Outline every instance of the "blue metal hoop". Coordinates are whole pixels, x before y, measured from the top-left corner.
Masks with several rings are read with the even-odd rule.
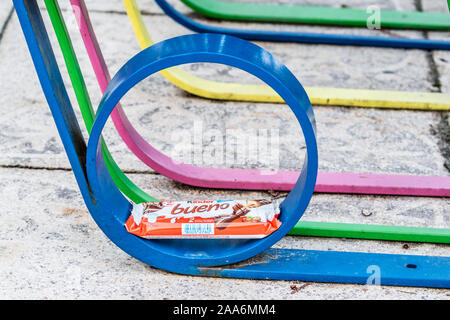
[[[201,62],[217,63],[231,66],[244,70],[265,82],[275,90],[291,108],[300,123],[306,143],[307,153],[301,174],[296,185],[281,205],[281,216],[282,226],[270,236],[257,240],[169,240],[145,241],[145,246],[134,237],[128,237],[126,245],[127,251],[132,250],[136,253],[135,246],[140,246],[139,250],[145,250],[146,262],[171,271],[180,271],[180,264],[185,268],[191,266],[212,266],[238,262],[260,253],[274,244],[291,230],[303,214],[312,196],[318,171],[318,159],[315,132],[315,122],[312,106],[306,93],[297,79],[285,66],[264,49],[247,41],[230,36],[214,34],[194,34],[169,39],[154,45],[140,52],[126,63],[113,78],[104,94],[90,136],[87,149],[87,173],[94,197],[103,208],[127,207],[128,201],[125,197],[118,195],[118,190],[112,191],[111,179],[108,172],[103,170],[103,155],[101,145],[101,133],[111,113],[122,97],[138,83],[153,74],[167,68],[183,64]],[[115,242],[120,240],[121,235],[116,234],[116,229],[123,229],[124,220],[113,221],[111,213],[106,221],[98,217],[99,226],[104,230],[109,230],[108,236]],[[163,256],[162,261],[154,261],[150,258],[156,253]]]

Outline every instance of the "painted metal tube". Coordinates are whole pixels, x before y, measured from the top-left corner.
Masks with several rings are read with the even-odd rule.
[[[210,18],[226,20],[275,22],[326,25],[357,27],[367,27],[368,21],[373,13],[373,11],[364,9],[317,6],[274,4],[251,2],[227,2],[219,0],[180,0],[185,4],[198,13]],[[450,15],[444,13],[409,11],[379,10],[380,15],[379,26],[383,28],[408,29],[435,30],[450,30]]]
[[[414,49],[437,50],[450,50],[450,41],[422,39],[415,39],[388,37],[365,36],[355,35],[332,34],[301,32],[269,31],[263,30],[246,30],[207,25],[198,22],[185,16],[179,12],[165,0],[154,0],[166,14],[175,21],[187,28],[195,32],[202,33],[214,33],[231,35],[248,40],[263,41],[286,42],[293,42],[315,44],[346,45],[355,46],[383,47],[388,48]]]

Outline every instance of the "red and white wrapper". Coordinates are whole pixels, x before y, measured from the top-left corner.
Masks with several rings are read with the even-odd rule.
[[[223,238],[246,239],[257,239],[266,237],[278,229],[282,225],[278,218],[280,211],[278,201],[264,200],[230,200],[210,201],[151,202],[133,205],[131,214],[125,225],[128,232],[146,239],[201,238]]]

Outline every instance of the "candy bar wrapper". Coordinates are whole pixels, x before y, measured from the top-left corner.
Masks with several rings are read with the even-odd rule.
[[[127,231],[142,238],[151,239],[215,238],[252,239],[264,238],[278,229],[282,225],[278,218],[280,211],[278,201],[264,200],[221,200],[219,201],[199,201],[157,202],[137,204],[133,205],[131,214],[125,225]]]

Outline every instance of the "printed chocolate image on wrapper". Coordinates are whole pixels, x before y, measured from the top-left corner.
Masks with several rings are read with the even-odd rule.
[[[209,200],[201,201],[154,202],[150,203],[134,204],[131,214],[125,225],[127,231],[135,235],[148,239],[191,238],[222,238],[245,239],[259,239],[268,236],[280,227],[281,223],[278,219],[280,212],[279,206],[281,202],[262,199],[263,200],[221,200],[213,201]]]

